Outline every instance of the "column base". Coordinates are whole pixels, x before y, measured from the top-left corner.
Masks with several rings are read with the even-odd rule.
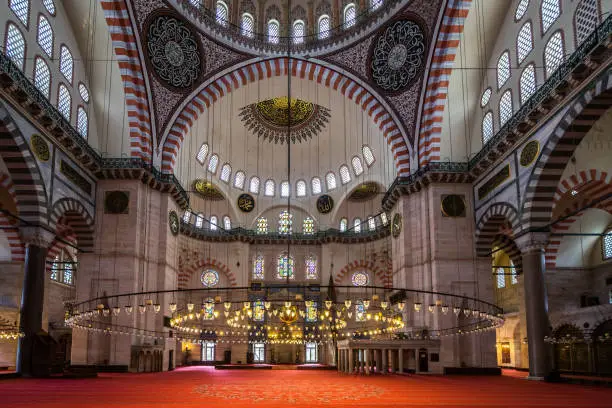
[[[530,376],[526,377],[527,380],[538,381],[544,381],[547,379],[543,376],[536,376],[528,375]]]

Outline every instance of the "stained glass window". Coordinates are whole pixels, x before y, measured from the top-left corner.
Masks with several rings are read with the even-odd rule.
[[[577,46],[581,44],[597,27],[599,22],[598,0],[582,0],[576,9],[574,17],[574,22],[576,41]]]
[[[242,190],[244,187],[245,180],[246,176],[244,172],[240,171],[238,171],[235,173],[234,182],[234,187]]]
[[[513,285],[518,283],[518,274],[516,269],[511,261],[510,260],[511,272],[511,284],[513,284]]]
[[[296,184],[296,196],[298,197],[302,197],[306,196],[306,182],[303,180],[298,180]]]
[[[53,262],[51,266],[51,271],[50,278],[55,281],[63,283],[67,285],[74,285],[75,273],[75,262],[65,249],[62,249],[59,254],[55,257]]]
[[[265,182],[264,191],[264,195],[267,196],[271,197],[274,196],[275,192],[275,184],[273,180],[270,179]]]
[[[481,100],[481,107],[483,107],[487,105],[490,99],[492,92],[491,88],[489,87],[482,93]]]
[[[317,302],[313,301],[311,305],[306,307],[306,312],[305,321],[310,323],[318,321],[317,320]]]
[[[43,0],[43,3],[48,12],[52,15],[55,15],[56,8],[53,0]]]
[[[72,84],[73,78],[74,63],[72,54],[68,48],[63,44],[60,48],[60,71],[70,84]]]
[[[521,19],[525,14],[527,10],[529,4],[529,0],[520,0],[519,4],[517,6],[515,13],[515,18],[517,21]]]
[[[358,322],[362,322],[366,320],[366,309],[363,303],[363,301],[359,300],[358,299],[355,303],[355,321]]]
[[[388,219],[386,212],[382,212],[381,214],[380,212],[380,217],[382,225],[387,225]]]
[[[336,184],[336,179],[334,173],[330,172],[326,175],[327,190],[329,191],[335,189],[337,185]]]
[[[557,19],[560,15],[561,11],[560,4],[560,0],[542,0],[541,7],[541,14],[542,30],[545,34],[548,30]]]
[[[292,35],[294,44],[300,44],[304,42],[304,23],[302,20],[298,20],[294,22],[293,27],[293,33]]]
[[[340,232],[344,232],[347,230],[348,224],[348,220],[345,218],[341,218],[339,228]]]
[[[518,60],[519,64],[524,60],[531,51],[533,47],[533,43],[531,22],[527,21],[522,27],[517,37],[517,52]]]
[[[482,136],[483,144],[486,144],[488,141],[493,135],[493,116],[492,112],[487,112],[483,118],[482,125]]]
[[[348,166],[344,165],[342,165],[339,170],[339,173],[341,178],[341,182],[342,184],[346,184],[350,182],[351,180],[350,172],[349,171]]]
[[[349,28],[355,25],[356,15],[356,9],[354,3],[350,3],[345,7],[344,12],[344,28]]]
[[[507,90],[500,99],[499,104],[499,114],[500,128],[512,117],[513,111],[512,97],[511,90]]]
[[[318,27],[318,38],[320,39],[324,39],[329,37],[330,23],[330,19],[328,15],[323,15],[319,18]]]
[[[368,227],[370,231],[374,231],[376,228],[376,224],[375,219],[371,216],[369,216],[368,219]]]
[[[191,212],[190,210],[186,210],[184,213],[183,218],[183,222],[185,223],[189,223],[191,218]]]
[[[217,285],[219,281],[219,277],[218,273],[214,270],[210,269],[203,271],[201,275],[201,283],[206,287],[213,287]]]
[[[612,257],[612,229],[608,229],[605,233],[605,234],[602,240],[603,250],[603,258],[604,260],[611,259]]]
[[[275,20],[270,20],[268,23],[268,42],[269,42],[273,44],[278,44],[279,40],[279,23]]]
[[[355,286],[364,286],[368,285],[369,279],[369,277],[367,273],[362,271],[358,271],[358,272],[353,273],[351,280],[352,284]]]
[[[306,234],[314,234],[314,220],[310,217],[306,217],[303,221],[303,233]]]
[[[195,227],[198,228],[202,228],[203,224],[204,218],[203,214],[199,214],[196,216]]]
[[[38,24],[37,41],[43,51],[50,57],[52,57],[53,51],[53,31],[49,22],[46,17],[41,14],[39,17]]]
[[[361,219],[359,218],[355,218],[354,221],[354,227],[353,232],[356,233],[360,233],[361,231]]]
[[[229,13],[228,12],[228,7],[225,3],[221,1],[217,1],[216,6],[216,19],[217,23],[223,26],[227,25]]]
[[[353,168],[353,170],[356,176],[358,176],[362,174],[364,170],[363,171],[363,166],[360,158],[356,156],[355,155],[352,159],[351,163]]]
[[[9,7],[26,27],[28,26],[29,11],[30,9],[29,0],[9,0]]]
[[[253,321],[264,321],[265,316],[265,312],[264,303],[262,300],[258,300],[253,302]]]
[[[498,89],[502,87],[507,81],[510,77],[511,73],[510,68],[510,60],[509,53],[506,51],[502,53],[502,54],[498,60],[497,67],[497,79]]]
[[[290,185],[288,181],[282,181],[280,185],[280,196],[284,198],[289,197],[290,193]]]
[[[317,257],[314,255],[309,255],[305,260],[306,279],[317,279],[318,277],[317,264]]]
[[[241,34],[244,36],[252,38],[254,35],[254,21],[253,17],[249,14],[245,12],[242,16],[241,23]]]
[[[371,149],[368,145],[364,145],[362,148],[362,152],[367,166],[369,167],[374,163],[375,159],[375,158]]]
[[[78,87],[79,93],[83,101],[87,103],[89,102],[89,92],[87,88],[83,83],[79,83]]]
[[[546,74],[547,78],[554,73],[564,60],[564,48],[562,35],[560,31],[556,31],[550,38],[545,47],[544,56],[544,62]]]
[[[278,229],[278,233],[283,235],[287,235],[292,233],[292,217],[294,216],[287,211],[282,211],[279,215]]]
[[[50,96],[50,71],[48,66],[46,62],[41,57],[37,57],[35,62],[34,79],[34,84],[39,91],[44,94],[48,100]]]
[[[60,268],[59,263],[60,261],[58,256],[57,255],[52,264],[51,269],[51,273],[50,277],[51,279],[56,281],[59,280],[59,272]]]
[[[200,148],[197,154],[196,159],[201,165],[203,165],[205,161],[206,157],[208,153],[208,145],[207,143],[203,143]]]
[[[268,232],[268,223],[266,218],[265,217],[261,217],[257,219],[257,233],[260,234],[267,234]]]
[[[319,194],[321,193],[321,181],[318,177],[314,177],[311,181],[312,195]]]
[[[66,86],[62,84],[59,85],[57,107],[59,111],[64,117],[69,122],[71,118],[71,96]]]
[[[254,194],[259,194],[259,188],[260,182],[258,177],[254,176],[252,177],[251,178],[249,184],[249,191]]]
[[[65,263],[64,265],[63,278],[63,283],[67,284],[68,285],[72,285],[73,283],[73,265],[70,263]],[[67,261],[67,259],[64,260]]]
[[[14,24],[10,23],[8,25],[7,33],[5,41],[5,53],[10,59],[19,69],[23,70],[24,66],[25,50],[25,41],[23,36],[18,28]]]
[[[214,318],[214,313],[215,309],[214,300],[213,298],[209,298],[204,301],[202,308],[203,312],[201,317],[205,320],[213,320]]]
[[[216,173],[219,161],[219,158],[217,154],[214,154],[210,157],[208,167],[208,171],[214,174]]]
[[[217,216],[214,215],[210,217],[209,222],[209,226],[211,231],[216,231],[218,228],[218,221]]]
[[[257,255],[253,261],[253,265],[252,278],[254,280],[263,280],[265,277],[265,259],[263,255],[259,254],[260,255]]]
[[[80,106],[79,106],[77,110],[77,121],[76,125],[78,133],[84,138],[87,139],[88,133],[88,117],[86,112],[84,108]]]
[[[219,176],[221,181],[227,182],[228,184],[231,176],[231,165],[227,163],[225,163],[222,167],[221,169],[220,176]]]
[[[289,257],[287,253],[283,253],[278,257],[277,272],[277,279],[295,279],[294,270],[294,261],[293,257]]]
[[[503,267],[500,267],[496,269],[496,276],[497,288],[504,288],[505,286],[505,276],[504,274],[505,272]]]
[[[521,104],[524,104],[533,94],[536,90],[536,86],[535,69],[533,64],[529,64],[523,71],[521,75],[519,83],[520,91]]]
[[[230,230],[231,228],[231,221],[230,217],[226,215],[226,216],[223,217],[223,222],[225,231],[226,230]]]

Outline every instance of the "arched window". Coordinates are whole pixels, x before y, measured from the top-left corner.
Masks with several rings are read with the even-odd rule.
[[[24,25],[28,27],[29,14],[30,8],[29,0],[9,0],[9,7]]]
[[[541,7],[541,14],[542,34],[546,33],[560,15],[561,11],[560,4],[560,0],[542,0]]]
[[[290,185],[288,181],[282,181],[280,185],[280,193],[281,197],[285,198],[290,196]]]
[[[242,35],[247,37],[252,38],[254,37],[254,18],[249,13],[245,13],[242,15],[241,22],[241,33]]]
[[[73,72],[74,66],[73,57],[69,49],[64,44],[60,48],[60,71],[70,84],[72,84],[73,78]]]
[[[482,138],[483,144],[486,144],[488,141],[493,135],[493,116],[492,112],[487,112],[483,118],[482,125]]]
[[[295,44],[300,44],[304,42],[304,38],[305,28],[304,22],[301,20],[296,20],[293,24],[293,31],[292,36],[294,45]]]
[[[294,257],[290,256],[285,252],[278,257],[277,266],[277,279],[295,279],[294,268]]]
[[[46,17],[41,14],[39,17],[38,24],[37,41],[43,51],[50,57],[52,57],[53,51],[53,31],[49,22]]]
[[[321,180],[317,177],[313,177],[311,181],[311,185],[312,193],[313,195],[320,194],[322,190],[321,189]]]
[[[353,272],[351,279],[352,284],[355,286],[364,286],[368,285],[369,281],[369,276],[367,272],[363,271],[358,271],[354,273]]]
[[[266,196],[273,197],[275,194],[275,184],[273,180],[269,179],[265,182],[264,191],[264,195]]]
[[[597,0],[582,0],[576,9],[574,17],[575,39],[577,48],[597,27],[600,21]]]
[[[544,61],[546,76],[547,78],[554,73],[563,62],[564,60],[564,50],[563,37],[561,31],[556,31],[550,38],[547,43],[545,47],[544,56]]]
[[[254,194],[259,194],[259,189],[260,181],[258,177],[256,176],[252,176],[249,183],[249,191]]]
[[[305,321],[308,322],[312,323],[317,321],[317,302],[312,300],[310,305],[306,306],[306,310]],[[309,344],[313,344],[311,343],[307,343],[307,348]],[[314,343],[315,345],[315,349],[316,347],[316,343]],[[308,350],[307,353],[308,355]]]
[[[529,4],[529,0],[520,0],[520,1],[517,6],[515,13],[515,20],[517,21],[521,19],[525,14],[527,10]]]
[[[203,271],[201,275],[200,280],[204,287],[213,287],[217,285],[219,281],[219,276],[217,271],[210,269],[206,269],[208,270]],[[213,302],[213,308],[214,306],[214,300]]]
[[[78,132],[83,138],[87,139],[88,133],[88,118],[87,114],[85,110],[81,105],[77,109],[77,118],[76,127]]]
[[[204,217],[201,213],[196,216],[195,227],[198,228],[202,228],[203,226]]]
[[[278,44],[279,40],[279,36],[280,28],[278,21],[274,20],[270,20],[267,25],[267,32],[268,42],[274,44]]]
[[[607,260],[612,258],[612,228],[610,228],[605,231],[605,234],[602,239],[602,248],[603,260]]]
[[[226,215],[226,216],[223,217],[223,221],[224,229],[226,230],[230,230],[231,228],[231,221],[230,217]]]
[[[340,232],[344,232],[347,230],[348,224],[348,220],[345,218],[341,218],[340,222],[339,227]]]
[[[369,216],[368,219],[368,227],[370,231],[374,231],[376,228],[376,224],[375,219],[371,216]]]
[[[510,90],[506,90],[503,94],[499,102],[499,114],[500,128],[512,117],[513,112],[512,99],[512,95]]]
[[[259,254],[254,258],[253,263],[252,279],[255,280],[263,280],[265,277],[265,259],[263,255]]]
[[[329,172],[328,174],[327,172],[326,178],[327,190],[330,191],[336,188],[337,186],[336,182],[336,178],[333,172]]]
[[[380,218],[382,225],[387,225],[388,221],[388,218],[386,212],[382,212],[381,214],[380,212]]]
[[[244,172],[240,171],[235,172],[234,183],[234,187],[243,190],[246,176]]]
[[[497,288],[503,288],[506,286],[505,283],[505,272],[503,267],[498,267],[496,270],[496,278]]]
[[[217,23],[223,26],[227,26],[228,20],[229,12],[227,4],[226,4],[222,1],[217,1],[216,6],[215,12],[216,20]]]
[[[361,219],[359,218],[355,218],[354,221],[353,226],[354,224],[353,232],[356,233],[360,233],[361,231]]]
[[[358,176],[362,174],[364,170],[363,167],[361,160],[358,156],[354,156],[352,159],[352,165],[355,175]]]
[[[306,196],[306,182],[303,180],[298,180],[296,184],[296,196],[298,197],[302,197]]]
[[[323,15],[319,17],[318,24],[318,38],[320,39],[324,39],[329,37],[330,33],[330,19],[328,15]]]
[[[24,69],[25,50],[25,41],[23,36],[20,30],[14,24],[10,23],[8,25],[6,37],[5,42],[5,53],[9,58],[18,68],[22,70]]]
[[[491,88],[489,86],[482,94],[480,103],[481,105],[481,107],[485,107],[488,103],[490,99],[492,92]]]
[[[204,165],[205,160],[208,153],[209,148],[207,143],[203,143],[200,148],[196,156],[196,160],[202,165]]]
[[[510,62],[509,51],[503,52],[498,60],[497,67],[497,79],[498,89],[500,89],[507,81],[510,77],[511,74],[510,69]]]
[[[305,268],[306,274],[305,272],[306,278],[307,280],[316,279],[318,279],[317,261],[317,257],[314,255],[309,255],[305,260]]]
[[[260,234],[267,234],[268,232],[268,223],[266,218],[265,217],[261,217],[257,219],[257,233]]]
[[[231,175],[231,166],[229,163],[225,163],[221,168],[220,176],[220,180],[224,182],[229,183],[229,182]]]
[[[253,302],[253,310],[252,314],[253,318],[253,321],[264,321],[265,319],[265,308],[264,303],[262,300],[258,300]]]
[[[518,283],[518,276],[517,271],[512,261],[510,261],[511,277],[511,284],[513,285]]]
[[[314,220],[310,217],[306,217],[303,221],[303,233],[306,234],[314,234]]]
[[[355,321],[358,322],[362,322],[366,321],[366,309],[362,300],[357,300],[355,303]],[[354,285],[357,286],[361,286],[359,285]]]
[[[346,29],[351,27],[355,25],[356,19],[356,8],[354,3],[350,3],[344,7],[344,28]]]
[[[374,163],[375,159],[371,149],[368,145],[364,145],[362,148],[362,152],[367,166],[369,167]]]
[[[79,83],[78,89],[79,91],[79,93],[83,101],[87,103],[89,102],[89,92],[87,88],[83,83]]]
[[[523,61],[531,51],[533,48],[533,40],[531,22],[527,21],[522,27],[519,32],[517,38],[517,45],[516,43],[517,50],[518,64],[522,63]]]
[[[217,168],[218,168],[219,158],[217,154],[212,154],[209,160],[208,166],[207,170],[213,174],[216,174]]]
[[[214,317],[215,306],[214,308],[215,303],[213,298],[207,298],[202,304],[202,319],[205,320],[213,320],[215,316]]]
[[[521,75],[519,84],[521,104],[523,104],[532,96],[536,89],[536,85],[535,68],[533,64],[528,64],[530,65],[526,66]]]
[[[279,214],[278,229],[278,233],[282,235],[288,235],[292,233],[292,217],[294,216],[287,211],[285,210]]]
[[[71,118],[71,96],[67,88],[64,84],[60,84],[58,90],[58,96],[57,107],[59,111],[64,117],[69,122]]]
[[[43,4],[44,6],[51,15],[55,15],[56,9],[55,5],[53,0],[43,0]]]
[[[76,262],[69,254],[66,249],[62,249],[58,255],[55,258],[51,266],[51,274],[50,278],[55,281],[63,283],[67,285],[74,285],[75,279]]]
[[[189,0],[189,3],[194,6],[197,7],[199,7],[201,4],[201,0]]]
[[[191,212],[190,210],[186,210],[182,218],[183,222],[187,224],[190,223],[191,217]]]
[[[383,3],[383,0],[370,0],[370,4],[371,10],[375,10],[379,8]]]
[[[351,178],[348,166],[346,165],[342,165],[341,167],[340,165],[339,174],[340,174],[341,182],[343,185],[349,183],[351,180]]]
[[[50,98],[50,71],[48,66],[44,59],[40,57],[36,57],[35,64],[33,80],[34,84],[39,91],[48,99]]]
[[[209,220],[209,227],[211,231],[216,231],[218,228],[218,221],[217,216],[213,215],[212,215]]]

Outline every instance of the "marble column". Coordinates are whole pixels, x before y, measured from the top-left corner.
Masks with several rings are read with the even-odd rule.
[[[26,377],[45,373],[36,373],[34,366],[34,346],[36,334],[42,331],[42,322],[44,302],[45,274],[46,259],[49,247],[54,237],[51,232],[35,227],[24,227],[19,230],[26,247],[24,270],[24,281],[22,290],[20,316],[20,331],[25,334],[19,341],[17,355],[17,372]]]
[[[548,305],[544,274],[545,270],[545,264],[544,251],[548,238],[547,234],[537,233],[530,233],[517,238],[516,243],[522,254],[522,259],[525,307],[526,311],[529,366],[529,378],[542,380],[552,372],[552,359],[550,347],[545,343],[544,338],[550,335],[550,324],[548,316]]]
[[[383,349],[382,352],[382,372],[383,374],[387,374],[388,372],[388,351],[387,349]]]
[[[399,373],[403,373],[404,372],[403,367],[404,369],[403,362],[403,349],[400,348],[398,351],[398,371]]]
[[[369,375],[371,372],[371,367],[372,361],[371,356],[372,350],[368,349],[365,349],[365,374]]]
[[[354,371],[354,350],[350,348],[348,350],[348,371],[349,373],[353,373]]]
[[[414,351],[415,367],[415,373],[417,373],[417,375],[420,371],[419,360],[420,362],[420,354],[419,349],[415,349]]]
[[[396,372],[395,360],[395,356],[396,350],[392,349],[390,351],[390,360],[391,372],[394,373]]]

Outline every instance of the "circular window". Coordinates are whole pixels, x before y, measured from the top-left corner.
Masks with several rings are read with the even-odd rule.
[[[217,272],[213,270],[205,270],[207,271],[202,272],[201,279],[202,284],[206,287],[212,287],[218,284],[219,280],[219,276]]]
[[[352,284],[355,286],[365,286],[368,284],[369,280],[368,274],[364,272],[355,272],[352,276]]]

